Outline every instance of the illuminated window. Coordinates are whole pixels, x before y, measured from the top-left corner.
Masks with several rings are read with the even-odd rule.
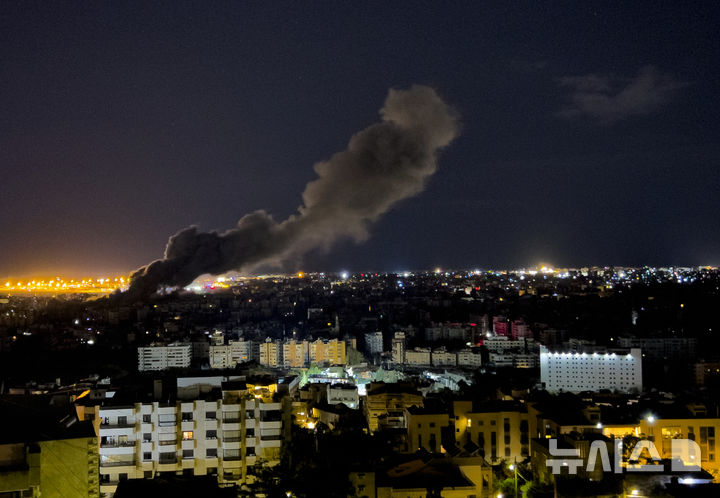
[[[183,440],[189,440],[193,439],[194,434],[193,431],[183,431],[182,436]]]

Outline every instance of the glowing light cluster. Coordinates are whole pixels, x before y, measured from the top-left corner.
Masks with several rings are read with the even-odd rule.
[[[60,277],[56,277],[52,279],[43,279],[7,280],[0,288],[0,292],[12,293],[17,292],[67,293],[109,293],[118,289],[125,290],[128,284],[128,280],[124,275],[119,277],[89,278],[77,280],[74,279],[66,280]]]

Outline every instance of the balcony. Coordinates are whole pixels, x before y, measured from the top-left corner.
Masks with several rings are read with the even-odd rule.
[[[265,435],[260,437],[261,441],[269,441],[282,440],[284,436],[280,435]]]
[[[161,472],[166,471],[173,471],[177,470],[177,459],[173,461],[169,460],[162,460],[158,462],[158,465],[157,470]]]
[[[280,421],[261,421],[259,425],[260,430],[275,429],[282,429],[282,422]]]
[[[136,463],[135,460],[129,460],[127,461],[110,461],[100,462],[100,468],[121,467],[135,467]]]
[[[165,421],[159,421],[158,424],[159,427],[173,427],[177,426],[177,421],[175,420],[169,420]]]
[[[102,423],[100,424],[100,428],[101,430],[108,429],[123,429],[134,428],[136,424],[127,422],[125,423],[117,423],[113,424],[107,423],[109,424]]]
[[[128,441],[120,442],[115,441],[111,442],[101,443],[100,448],[116,448],[129,447],[133,447],[136,445],[136,441]]]

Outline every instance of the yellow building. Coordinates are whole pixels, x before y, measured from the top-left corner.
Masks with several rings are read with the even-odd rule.
[[[405,426],[404,409],[413,406],[423,407],[423,396],[410,385],[402,384],[371,383],[367,389],[367,395],[363,407],[370,431],[374,432],[382,427],[401,428]]]
[[[0,496],[13,496],[53,498],[74,497],[99,497],[99,471],[98,442],[91,422],[78,421],[72,414],[62,419],[57,410],[43,403],[47,398],[37,396],[30,400],[20,396],[0,398],[0,432]]]
[[[412,406],[404,410],[405,419],[408,435],[408,452],[414,452],[422,449],[431,453],[438,453],[442,451],[441,442],[441,428],[449,426],[449,417],[448,413],[437,410]]]
[[[309,353],[309,341],[297,341],[290,339],[292,340],[287,341],[282,344],[283,354],[283,365],[286,367],[293,367],[298,368],[305,367],[308,361]]]
[[[478,454],[486,459],[490,464],[495,464],[504,459],[521,461],[528,457],[530,452],[528,414],[525,405],[512,401],[493,401],[481,403],[474,403],[470,401],[454,401],[455,437],[457,445],[461,447],[474,445],[478,447]]]
[[[699,445],[701,459],[700,466],[712,475],[716,482],[720,480],[720,466],[716,436],[720,434],[720,418],[708,418],[700,411],[697,416],[693,418],[665,418],[649,413],[638,424],[610,425],[603,428],[603,434],[610,437],[622,438],[627,435],[632,435],[641,439],[651,439],[662,458],[671,458],[672,439],[688,439],[693,440]],[[685,465],[697,465],[696,460],[684,460]]]
[[[342,365],[346,364],[346,346],[345,342],[336,339],[328,340],[319,339],[310,343],[309,348],[309,359],[312,364],[323,365]]]

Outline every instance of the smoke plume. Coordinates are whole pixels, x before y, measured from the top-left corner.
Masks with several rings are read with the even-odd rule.
[[[328,248],[340,239],[349,238],[359,242],[367,239],[370,225],[400,201],[420,193],[425,188],[426,180],[437,171],[436,155],[438,150],[448,145],[460,132],[456,113],[429,87],[416,85],[407,90],[390,90],[380,114],[382,120],[355,134],[350,140],[346,149],[333,155],[329,160],[315,164],[314,169],[318,177],[306,185],[298,212],[282,222],[275,221],[271,215],[261,210],[243,216],[235,227],[224,232],[201,232],[194,226],[183,229],[171,237],[166,247],[164,257],[136,270],[131,277],[129,297],[147,296],[162,287],[185,287],[202,274],[220,274],[233,270],[248,270],[261,265],[279,264],[291,257],[296,257],[316,248]]]

